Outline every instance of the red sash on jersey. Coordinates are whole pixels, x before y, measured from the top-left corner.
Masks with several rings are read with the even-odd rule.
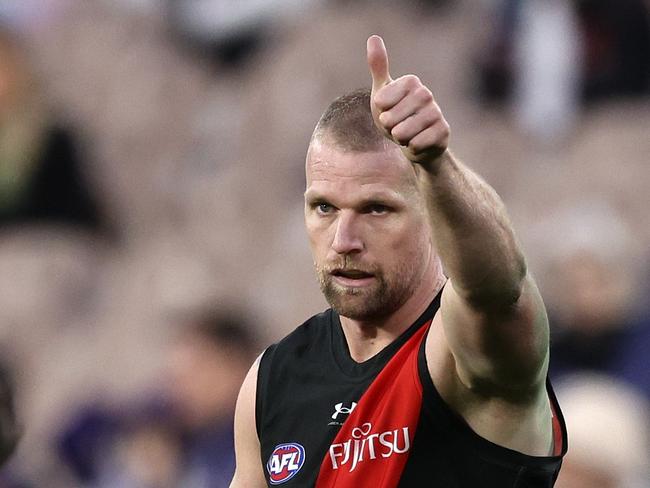
[[[396,488],[410,452],[419,420],[422,401],[422,387],[418,373],[418,355],[419,347],[430,325],[430,321],[418,330],[398,351],[385,366],[362,396],[333,441],[322,463],[315,488],[357,488],[361,486],[376,488]]]

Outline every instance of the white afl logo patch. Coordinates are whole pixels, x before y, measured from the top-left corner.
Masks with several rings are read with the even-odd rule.
[[[273,451],[267,462],[266,467],[269,474],[271,484],[275,485],[283,483],[289,480],[296,475],[303,465],[305,460],[305,450],[303,446],[297,443],[286,443],[277,445]]]

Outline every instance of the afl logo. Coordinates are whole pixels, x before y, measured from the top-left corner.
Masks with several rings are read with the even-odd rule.
[[[269,475],[271,484],[275,485],[283,483],[294,477],[303,466],[305,459],[305,450],[303,446],[297,443],[284,443],[276,446],[273,451],[266,465]]]

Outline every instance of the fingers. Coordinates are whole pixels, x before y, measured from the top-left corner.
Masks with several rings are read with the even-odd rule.
[[[409,74],[392,81],[373,94],[373,101],[379,110],[386,111],[392,108],[408,95],[413,93],[420,98],[428,90],[421,82],[417,76]],[[434,98],[431,95],[431,100]],[[422,101],[427,102],[424,99]]]
[[[411,161],[423,164],[440,156],[447,149],[449,137],[449,127],[435,101],[432,93],[416,75],[406,75],[394,80],[390,77],[387,50],[381,37],[372,35],[367,42],[367,61],[372,78],[371,111],[377,128],[387,137],[403,147],[403,151]]]
[[[389,72],[389,68],[388,55],[382,38],[373,34],[367,41],[367,59],[369,68],[372,78],[372,88],[373,92],[377,90],[392,81]]]
[[[446,151],[449,143],[450,132],[448,124],[443,120],[427,128],[408,141],[406,148],[410,160],[416,162],[422,162],[437,158]]]
[[[427,88],[421,85],[415,88],[411,96],[406,96],[410,94],[408,86],[396,84],[401,80],[396,80],[396,82],[384,88],[376,97],[376,103],[381,111],[379,118],[380,123],[389,131],[398,124],[416,113],[420,112],[422,108],[433,102],[433,96]]]
[[[416,77],[412,75],[408,75],[395,80],[385,86],[374,96],[373,101],[376,107],[378,126],[388,137],[398,144],[408,149],[408,153],[412,156],[408,158],[415,162],[422,162],[422,155],[435,157],[443,152],[447,148],[449,136],[449,127],[430,90]]]
[[[413,115],[405,119],[391,129],[390,132],[392,139],[400,145],[404,146],[408,146],[409,142],[415,138],[419,134],[429,128],[434,126],[439,120],[436,115],[429,111],[424,111]]]

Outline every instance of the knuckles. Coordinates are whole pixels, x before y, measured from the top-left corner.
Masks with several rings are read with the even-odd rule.
[[[390,102],[388,90],[390,87],[390,83],[389,85],[383,86],[372,95],[372,101],[376,107],[381,110],[385,110],[390,108]]]
[[[449,144],[450,132],[449,126],[445,120],[443,119],[440,123],[430,128],[427,133],[421,135],[426,135],[426,137],[417,137],[410,140],[407,145],[408,150],[414,155],[417,156],[427,153],[433,153],[438,155],[444,152],[447,148]]]
[[[416,134],[408,135],[399,130],[399,125],[391,134],[397,143],[403,146],[406,146],[412,154],[417,155],[430,152],[437,153],[443,152],[448,146],[450,135],[450,127],[444,118],[439,118],[432,124],[420,131]]]
[[[406,87],[410,89],[414,89],[423,85],[419,77],[413,74],[408,74],[401,77],[396,80],[398,82],[402,82]]]
[[[394,99],[396,92],[399,92],[405,89],[409,94],[423,90],[422,96],[426,99],[428,93],[429,100],[432,101],[433,97],[430,91],[424,86],[419,77],[413,74],[409,74],[392,81],[378,90],[373,96],[373,103],[381,110],[386,110],[392,107],[396,102]]]
[[[407,147],[408,147],[409,151],[416,156],[421,154],[425,151],[426,147],[423,143],[410,142]]]
[[[386,130],[391,131],[396,124],[397,123],[394,119],[393,115],[389,112],[382,112],[379,116],[379,121]]]
[[[420,85],[413,91],[413,95],[415,96],[418,101],[424,104],[429,104],[434,102],[434,98],[432,93],[425,85]]]
[[[421,117],[422,123],[424,126],[423,130],[438,123],[442,118],[441,114],[438,110],[432,109],[428,109],[420,112],[419,115]]]
[[[404,131],[398,127],[394,127],[390,132],[391,135],[394,141],[398,143],[399,145],[406,146],[410,143],[411,137],[409,137],[407,133],[406,135]]]
[[[445,151],[448,146],[450,135],[450,127],[443,115],[430,89],[422,83],[418,76],[409,73],[391,82],[374,93],[372,100],[379,113],[378,121],[384,131],[398,144],[404,147],[415,156],[420,156],[424,154],[434,154],[438,155]],[[410,115],[402,120],[391,110],[395,105],[410,96],[413,101],[412,106],[419,107],[415,111],[415,115]],[[418,116],[417,122],[410,117]]]

